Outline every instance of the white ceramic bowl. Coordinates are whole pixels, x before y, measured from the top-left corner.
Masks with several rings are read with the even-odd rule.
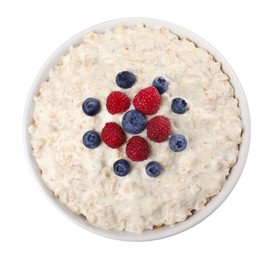
[[[67,41],[53,53],[42,67],[35,79],[31,88],[26,102],[23,127],[24,133],[24,143],[27,157],[32,171],[41,188],[51,202],[66,216],[75,223],[87,230],[106,237],[120,240],[135,241],[143,241],[159,239],[179,233],[186,230],[202,221],[221,205],[233,189],[237,182],[243,170],[248,154],[250,138],[250,118],[248,106],[242,87],[236,75],[228,63],[218,51],[203,39],[190,31],[185,29],[180,26],[164,21],[146,18],[125,18],[114,20],[99,24],[81,32]],[[122,25],[128,26],[137,24],[141,22],[152,28],[165,27],[169,28],[172,32],[182,37],[186,37],[193,41],[197,46],[202,47],[207,50],[222,64],[222,68],[225,73],[229,75],[231,82],[235,89],[235,94],[238,99],[242,111],[243,129],[243,137],[240,149],[238,160],[234,167],[232,168],[231,173],[221,191],[218,195],[212,198],[208,203],[204,209],[196,213],[183,222],[179,223],[172,227],[165,227],[139,234],[119,231],[111,231],[105,230],[91,226],[84,218],[73,213],[55,197],[52,191],[47,188],[41,177],[40,171],[32,153],[32,149],[30,143],[30,137],[27,129],[31,125],[34,106],[33,97],[38,93],[41,83],[47,79],[49,70],[58,64],[62,55],[67,51],[70,45],[80,43],[82,39],[83,35],[91,31],[100,32],[104,32],[106,29],[118,27]]]

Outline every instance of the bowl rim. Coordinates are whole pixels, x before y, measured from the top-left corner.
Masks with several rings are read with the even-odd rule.
[[[160,239],[174,235],[183,232],[199,223],[210,215],[223,203],[234,188],[238,181],[244,168],[248,155],[251,133],[251,127],[249,107],[243,89],[239,80],[232,68],[223,56],[210,44],[198,35],[183,27],[163,20],[141,17],[129,17],[127,18],[121,18],[104,22],[90,27],[78,33],[65,42],[58,48],[53,53],[42,66],[35,78],[30,89],[26,100],[23,118],[23,140],[25,152],[29,166],[40,188],[50,202],[65,216],[73,222],[84,229],[98,235],[113,239],[127,241],[147,241]],[[242,142],[240,146],[238,158],[236,164],[232,167],[231,172],[221,191],[209,201],[204,209],[189,217],[186,221],[178,223],[171,227],[167,226],[154,230],[149,230],[142,233],[136,233],[121,231],[106,230],[95,227],[87,223],[85,219],[71,211],[55,197],[53,193],[46,185],[42,179],[39,168],[32,153],[28,128],[31,124],[34,106],[33,97],[38,93],[41,83],[47,79],[49,70],[60,62],[60,57],[68,51],[69,46],[80,43],[84,35],[92,31],[101,33],[108,29],[115,28],[121,26],[130,26],[143,23],[149,27],[154,28],[165,27],[171,30],[175,34],[190,39],[196,46],[201,47],[208,51],[217,61],[221,63],[222,69],[230,78],[230,81],[235,90],[235,95],[239,101],[239,105],[242,113],[241,117],[243,123]]]

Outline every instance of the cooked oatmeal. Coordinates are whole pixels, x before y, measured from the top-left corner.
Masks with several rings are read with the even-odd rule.
[[[60,64],[50,70],[48,80],[42,84],[38,95],[34,98],[35,104],[32,124],[29,128],[34,155],[46,184],[63,203],[74,212],[85,216],[90,224],[101,228],[139,232],[183,221],[195,210],[202,210],[210,198],[219,193],[237,159],[242,129],[241,112],[228,76],[222,72],[220,65],[206,50],[196,47],[194,43],[184,38],[180,39],[166,28],[150,29],[141,24],[130,27],[122,27],[102,33],[88,33],[79,45],[71,46],[66,54],[61,59]],[[114,174],[112,168],[114,162],[119,159],[128,159],[125,152],[125,145],[116,149],[111,149],[102,142],[96,149],[87,149],[82,142],[83,134],[88,130],[94,130],[100,133],[106,122],[118,122],[121,126],[122,114],[111,115],[106,108],[106,99],[111,91],[123,91],[132,99],[139,90],[151,85],[152,80],[159,75],[165,77],[169,83],[169,89],[161,97],[161,107],[156,115],[164,115],[170,119],[172,133],[181,133],[188,139],[188,146],[183,152],[175,153],[169,149],[167,142],[155,143],[147,139],[151,148],[151,154],[147,160],[139,162],[130,162],[132,166],[131,172],[126,177],[120,177]],[[116,86],[115,79],[117,73],[124,70],[132,71],[137,77],[136,84],[131,88],[122,90]],[[87,117],[82,110],[82,104],[85,99],[91,96],[101,101],[101,111],[95,117]],[[174,97],[183,97],[188,103],[189,110],[183,115],[174,114],[169,106]],[[156,178],[149,177],[145,172],[146,163],[153,160],[160,162],[163,168],[162,174]],[[139,135],[146,138],[146,130]],[[133,135],[127,134],[127,140]],[[148,120],[154,116],[147,116]]]

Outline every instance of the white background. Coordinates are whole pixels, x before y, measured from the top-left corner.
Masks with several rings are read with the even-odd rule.
[[[238,259],[242,258],[265,259],[274,259],[273,245],[274,221],[273,207],[274,203],[273,138],[274,130],[273,125],[274,51],[273,28],[274,20],[273,9],[270,5],[272,1],[200,1],[196,0],[180,1],[171,0],[163,1],[136,0],[132,1],[113,0],[65,1],[1,1],[0,10],[1,47],[0,52],[0,99],[0,132],[1,165],[0,184],[0,259],[169,259]],[[27,164],[22,145],[22,119],[25,100],[33,79],[44,62],[55,49],[74,34],[95,24],[112,19],[132,16],[150,17],[166,20],[180,25],[193,31],[204,38],[219,50],[229,62],[236,72],[244,88],[250,107],[252,122],[252,141],[248,160],[241,178],[233,192],[221,207],[207,219],[190,230],[175,236],[158,241],[137,243],[116,241],[94,235],[73,224],[53,207],[42,193],[33,177]]]

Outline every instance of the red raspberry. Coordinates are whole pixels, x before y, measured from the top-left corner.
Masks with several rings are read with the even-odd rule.
[[[147,135],[149,139],[155,142],[162,142],[167,140],[171,132],[171,126],[169,120],[169,119],[164,116],[156,116],[149,120],[147,124]]]
[[[137,110],[147,115],[151,115],[156,113],[159,110],[160,106],[160,95],[158,91],[155,87],[151,86],[141,90],[136,94],[133,100],[133,104],[136,110]]]
[[[121,126],[114,122],[109,122],[111,123],[106,123],[104,127],[101,132],[101,138],[105,144],[112,148],[117,148],[121,146],[125,143],[126,139],[126,136],[124,131]]]
[[[111,93],[110,93],[108,97],[107,96],[106,106],[109,113],[114,114],[125,112],[129,107],[130,105],[130,101],[129,97],[125,94],[119,91],[115,91]]]
[[[126,153],[128,157],[129,158],[133,161],[142,161],[147,159],[149,155],[149,145],[147,141],[143,138],[139,136],[134,136],[129,139],[129,140],[126,147]]]

